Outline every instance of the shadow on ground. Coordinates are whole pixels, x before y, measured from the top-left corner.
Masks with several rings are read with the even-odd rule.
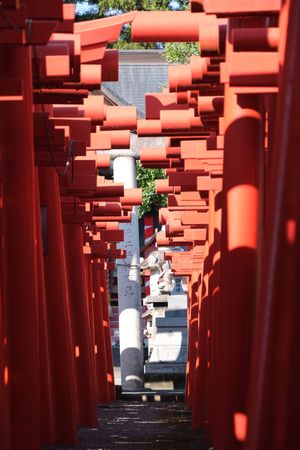
[[[60,446],[43,448],[46,450],[112,450],[116,449],[153,450],[170,450],[189,449],[206,450],[203,439],[202,433],[191,429],[191,412],[181,403],[163,403],[133,402],[117,401],[108,408],[98,408],[99,420],[99,425],[98,429],[83,428],[79,429],[79,445],[76,447]]]

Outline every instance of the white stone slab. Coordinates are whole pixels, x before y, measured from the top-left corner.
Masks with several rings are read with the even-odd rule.
[[[187,358],[187,346],[171,346],[154,346],[151,355],[149,359],[149,363],[163,362],[176,363],[185,363]]]

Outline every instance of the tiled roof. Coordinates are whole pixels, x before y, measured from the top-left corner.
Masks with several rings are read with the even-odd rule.
[[[145,93],[160,92],[163,86],[166,86],[168,81],[168,65],[161,56],[161,52],[156,50],[134,50],[128,51],[120,51],[119,66],[119,82],[106,82],[102,83],[101,88],[102,93],[118,104],[123,105],[135,105],[137,108],[138,116],[141,118],[145,117]]]

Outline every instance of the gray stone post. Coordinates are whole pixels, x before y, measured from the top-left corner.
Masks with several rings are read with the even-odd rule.
[[[126,259],[117,261],[118,296],[119,310],[120,355],[121,369],[121,381],[123,390],[138,390],[143,388],[143,342],[141,322],[141,295],[140,272],[139,264],[140,260],[139,231],[137,211],[135,206],[132,213],[132,222],[119,225],[124,231],[124,242],[119,244],[119,248],[126,250]],[[114,158],[113,168],[114,182],[123,182],[125,188],[136,188],[136,173],[135,158],[128,152],[123,152]]]

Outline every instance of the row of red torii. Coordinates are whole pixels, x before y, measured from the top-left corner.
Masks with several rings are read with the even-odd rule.
[[[98,175],[98,169],[110,167],[109,149],[129,150],[131,131],[141,137],[165,136],[165,148],[140,151],[143,166],[166,168],[167,179],[157,181],[157,192],[167,194],[167,207],[160,210],[160,219],[166,231],[157,235],[157,245],[184,245],[187,251],[167,254],[175,275],[189,277],[188,303],[189,347],[187,366],[186,403],[192,410],[193,428],[204,428],[206,442],[218,450],[299,449],[298,423],[300,398],[298,379],[300,375],[297,274],[298,270],[300,197],[299,180],[299,60],[296,47],[300,41],[300,4],[295,0],[191,0],[191,11],[167,11],[135,12],[74,24],[74,5],[62,5],[62,1],[4,0],[0,3],[1,203],[0,390],[0,448],[4,450],[36,450],[57,443],[75,444],[77,425],[97,426],[96,404],[115,400],[109,325],[106,273],[114,267],[113,260],[127,257],[117,245],[125,237],[121,225],[129,222],[141,200],[141,190],[129,188]],[[106,47],[117,39],[124,24],[131,23],[133,40],[144,42],[199,42],[202,56],[192,56],[188,65],[172,65],[169,69],[169,86],[160,93],[146,94],[146,119],[137,119],[135,107],[105,105],[103,96],[90,94],[101,82],[118,80],[118,51]]]

